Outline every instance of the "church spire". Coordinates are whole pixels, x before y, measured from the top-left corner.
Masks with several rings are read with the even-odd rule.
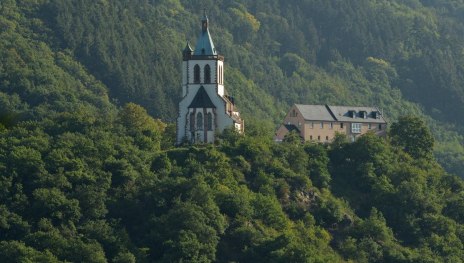
[[[190,43],[191,42],[187,41],[186,46],[183,51],[183,57],[184,61],[190,59],[193,53],[193,50],[191,46],[190,47]]]
[[[194,55],[217,55],[212,39],[210,35],[208,25],[209,27],[209,20],[206,13],[206,9],[205,8],[203,17],[201,21],[201,25],[202,31],[199,38],[198,38],[194,53]]]
[[[206,9],[204,9],[204,13],[203,18],[201,22],[202,22],[202,33],[206,33],[204,32],[208,31],[208,23],[209,21],[206,13]]]

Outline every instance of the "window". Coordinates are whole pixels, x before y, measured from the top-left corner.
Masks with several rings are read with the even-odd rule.
[[[195,115],[196,114],[192,113],[190,115],[190,130],[193,131],[194,131],[195,127]]]
[[[314,122],[311,122],[311,128],[314,128]]]
[[[220,80],[221,84],[225,83],[224,82],[223,77],[224,76],[223,73],[223,68],[221,65]]]
[[[222,84],[222,66],[219,66],[219,70],[217,80],[218,78],[218,83],[221,84]]]
[[[352,110],[349,111],[349,116],[352,118],[356,118],[356,111]]]
[[[321,136],[318,136],[318,140],[319,142],[321,138],[319,137]]]
[[[323,129],[324,127],[324,125],[322,121],[320,124],[320,128]]]
[[[292,110],[291,117],[297,117],[297,114],[296,110]]]
[[[378,127],[379,130],[382,130],[382,124],[379,124]]]
[[[372,127],[372,124],[370,122],[368,125],[368,126],[369,131]]]
[[[344,123],[340,123],[340,128],[343,129],[344,127]]]
[[[361,123],[352,123],[352,127],[351,132],[354,133],[361,133]]]
[[[311,140],[313,140],[313,136],[311,134],[310,139]]]
[[[326,135],[326,141],[330,140],[329,139],[328,135],[327,137]]]
[[[210,111],[207,115],[207,123],[208,131],[212,131],[213,129],[213,120],[211,112]]]
[[[200,83],[200,67],[198,64],[194,66],[194,83]]]
[[[200,111],[197,115],[197,129],[199,130],[203,130],[203,115]]]
[[[333,123],[331,121],[330,125],[330,129],[333,129]]]
[[[211,70],[209,65],[206,65],[204,69],[204,83],[211,83]]]

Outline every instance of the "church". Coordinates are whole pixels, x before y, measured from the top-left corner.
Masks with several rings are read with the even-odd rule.
[[[184,142],[197,143],[213,143],[218,133],[222,132],[226,127],[234,127],[240,133],[244,133],[244,122],[236,108],[234,98],[228,94],[224,86],[224,57],[218,54],[213,43],[209,30],[209,21],[205,13],[201,23],[201,33],[193,50],[188,42],[183,52],[182,73],[182,99],[179,104],[179,113],[177,121],[177,145]]]

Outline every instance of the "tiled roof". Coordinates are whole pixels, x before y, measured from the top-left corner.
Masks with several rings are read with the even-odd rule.
[[[361,122],[378,123],[386,123],[385,119],[378,108],[374,107],[341,106],[319,105],[309,105],[295,104],[295,105],[302,115],[305,120],[324,121],[356,122],[363,123]],[[366,117],[361,116],[361,112],[365,112]],[[376,115],[379,115],[378,119]]]
[[[302,115],[305,120],[310,120],[329,121],[334,121],[333,117],[328,110],[325,105],[307,105],[295,104],[295,105]]]
[[[216,108],[216,107],[212,102],[206,91],[203,86],[201,86],[188,108]]]
[[[358,122],[363,123],[361,122],[380,123],[385,123],[386,121],[378,108],[374,107],[364,107],[342,106],[328,106],[335,117],[338,121],[347,122]],[[364,112],[368,115],[365,117],[361,116],[360,112]],[[354,111],[355,118],[350,115],[350,111]],[[372,114],[379,114],[379,118],[378,118]]]

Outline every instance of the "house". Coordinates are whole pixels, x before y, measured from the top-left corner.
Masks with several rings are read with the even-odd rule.
[[[244,123],[236,107],[234,98],[228,94],[224,86],[224,57],[218,54],[213,43],[209,30],[209,21],[206,13],[201,21],[201,32],[194,50],[188,42],[183,52],[182,73],[182,99],[179,104],[179,112],[177,120],[177,144],[187,141],[193,143],[210,143],[214,142],[218,133],[231,126],[241,133],[244,133]]]
[[[329,106],[331,105],[306,105],[296,104],[291,107],[284,120],[282,125],[278,128],[275,138],[276,141],[282,141],[289,132],[294,131],[298,133],[304,141],[327,142],[332,141],[336,133],[346,134],[351,141],[355,141],[357,137],[369,132],[375,133],[376,135],[384,137],[386,136],[387,123],[381,111],[375,107]]]

